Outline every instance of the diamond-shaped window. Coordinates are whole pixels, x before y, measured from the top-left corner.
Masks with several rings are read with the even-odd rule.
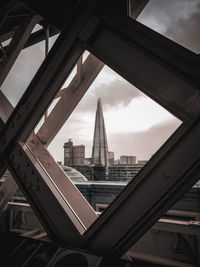
[[[137,173],[146,165],[149,160],[177,128],[182,122],[176,118],[128,82],[115,72],[106,66],[91,54],[86,51],[80,59],[47,110],[44,116],[35,129],[35,137],[31,136],[28,142],[28,145],[51,178],[50,178],[67,201],[69,197],[67,189],[71,180],[87,200],[94,210],[99,214],[108,206],[125,187],[129,182],[137,178]],[[88,221],[85,231],[94,220],[95,216],[88,224]],[[43,143],[48,146],[48,150],[41,145]],[[42,143],[38,145],[36,138]],[[75,205],[81,206],[81,201]],[[81,218],[85,220],[83,213]]]

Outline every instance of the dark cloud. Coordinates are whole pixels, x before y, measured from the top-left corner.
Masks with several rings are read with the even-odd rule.
[[[177,19],[173,24],[168,27],[166,32],[169,37],[180,44],[193,51],[196,53],[200,53],[200,36],[199,32],[200,24],[200,2],[195,11],[195,12],[188,17],[184,19]]]
[[[121,105],[126,106],[131,102],[133,98],[144,95],[139,90],[125,80],[116,80],[112,82],[111,83],[98,86],[95,91],[96,95],[96,96],[100,95],[104,104],[104,108],[107,109]]]
[[[170,0],[166,1],[154,0],[150,0],[146,7],[141,14],[137,20],[151,28],[159,32],[167,37],[192,50],[198,53],[200,52],[200,39],[199,35],[200,15],[200,0]]]
[[[77,108],[78,112],[94,112],[96,109],[97,103],[97,99],[101,97],[103,108],[104,112],[105,111],[112,108],[116,108],[120,106],[126,106],[131,102],[133,98],[145,95],[137,89],[132,85],[125,80],[121,80],[116,79],[108,83],[101,83],[98,85],[88,90],[88,92],[83,98],[80,102]]]

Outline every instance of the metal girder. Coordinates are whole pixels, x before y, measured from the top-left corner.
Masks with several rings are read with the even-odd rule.
[[[59,3],[52,1],[51,2],[46,0],[45,1],[35,0],[20,0],[20,1],[33,10],[38,14],[39,14],[58,29],[61,31],[65,29],[65,27],[70,25],[71,23],[77,19],[77,14],[82,12],[86,5],[89,7],[89,4],[92,2],[89,0],[80,1],[68,0],[67,2],[64,0],[60,0]]]
[[[76,218],[79,218],[81,225],[81,233],[91,225],[97,217],[95,212],[90,205],[75,186],[73,184],[70,179],[63,171],[58,164],[57,164],[48,151],[34,133],[28,138],[27,144],[31,150],[34,155],[39,161],[45,169],[53,182],[60,191],[63,197],[67,202],[70,207],[74,212],[76,214],[75,219],[71,218],[76,226]],[[11,181],[12,177],[9,178],[5,185],[2,189],[2,193],[6,196],[6,200],[10,199],[9,198],[9,192],[10,196],[17,190],[16,184]],[[0,95],[4,101],[2,101],[1,109],[5,110],[6,115],[9,115],[12,111],[13,107],[12,106],[2,92]],[[51,214],[50,217],[55,215]]]
[[[44,40],[45,38],[45,29],[40,29],[42,30],[38,30],[38,31],[31,34],[24,47],[24,49],[33,45],[39,42]],[[50,25],[49,30],[49,37],[51,37],[55,35],[60,33],[57,29]]]
[[[30,161],[34,167],[37,165],[37,170],[32,168],[32,173],[40,173],[40,177],[36,179],[39,184],[42,180],[45,184],[45,188],[43,198],[46,193],[46,199],[53,199],[55,195],[61,207],[57,208],[63,209],[63,205],[67,211],[67,216],[68,222],[72,222],[76,227],[71,226],[72,232],[77,228],[79,232],[82,234],[96,218],[96,215],[89,205],[75,188],[69,180],[64,180],[66,176],[50,155],[46,149],[33,133],[28,141],[28,145],[31,149],[31,152],[23,143],[23,146],[18,144],[15,149],[12,149],[12,154],[8,161],[9,167],[18,182],[27,195],[29,200],[35,205],[35,210],[38,211],[41,216],[44,220],[53,216],[48,216],[52,213],[47,209],[46,204],[43,204],[44,207],[40,208],[41,205],[37,205],[41,201],[40,197],[36,196],[34,189],[31,193],[26,190],[28,185],[31,189],[34,183],[30,181],[27,183],[28,178],[20,177],[21,169],[25,170],[24,164],[20,164],[21,160],[17,156],[25,157],[26,165],[30,165],[26,162]],[[95,78],[103,66],[103,63],[91,56],[86,60],[82,70],[81,64],[78,64],[78,80],[82,82],[82,87],[79,86],[76,94],[72,97],[71,101],[73,104],[69,109],[67,115],[73,110],[86,90]],[[42,73],[45,78],[41,78],[42,82],[41,83],[42,87],[45,87],[43,83],[47,86],[51,83],[52,87],[54,84],[54,89],[51,87],[52,93],[48,95],[49,97],[49,102],[53,94],[55,94],[56,90],[63,81],[64,80],[63,69],[61,69],[59,75],[57,73],[56,66],[59,70],[59,65],[63,66],[64,65],[63,61],[57,62],[56,58],[64,51],[65,43],[63,46],[63,37],[61,33],[62,46],[60,47],[57,45],[55,54],[48,56],[49,62],[48,60],[47,66],[50,72]],[[13,126],[13,122],[17,117],[19,121],[21,117],[18,110],[18,106],[23,106],[23,103],[28,102],[26,108],[27,110],[32,103],[32,110],[36,104],[38,105],[38,101],[42,95],[46,102],[47,95],[44,98],[44,93],[48,88],[43,89],[42,93],[37,98],[34,104],[35,96],[30,94],[31,89],[36,91],[37,81],[36,83],[32,82],[34,84],[34,88],[29,87],[27,91],[11,116],[6,125],[6,129],[3,135],[8,136],[10,120],[15,134],[13,134],[13,141],[16,145],[17,141],[18,141],[16,131],[20,129],[22,125],[17,124],[17,129]],[[68,73],[69,73],[78,56],[83,50],[82,48],[75,44],[77,40],[75,40],[76,36],[80,30],[80,20],[76,30],[77,31],[74,35],[74,28],[67,36],[66,40],[72,39],[71,43],[67,45],[66,54],[72,52],[74,58],[66,58],[70,62],[67,67]],[[49,191],[49,188],[53,186],[50,184],[48,179],[39,167],[41,167],[31,153],[33,152],[43,165],[51,177],[51,182],[55,185],[56,183],[56,189],[60,191],[57,196],[54,188]],[[85,35],[87,29],[84,26],[84,32],[80,34],[84,36],[84,40],[90,37],[90,32]],[[71,236],[66,234],[62,239],[66,242],[71,242]],[[76,244],[80,237],[76,236],[75,232],[70,234],[75,238],[72,244]],[[47,76],[49,79],[49,73],[55,77],[56,88],[53,80],[47,81]],[[27,132],[27,125],[28,123],[27,118],[30,118],[31,110],[28,117],[23,120]],[[93,31],[98,23],[96,24],[90,25],[89,30]],[[63,198],[67,202],[67,209],[62,202]],[[44,216],[44,209],[48,210],[47,216]],[[61,216],[60,220],[64,222],[66,219],[60,215]],[[27,99],[26,93],[31,100],[31,104]],[[55,234],[51,226],[48,232],[53,232]],[[74,86],[71,86],[72,93],[74,93]],[[65,90],[68,97],[70,92],[70,91]],[[33,129],[33,121],[29,124]],[[56,232],[59,232],[59,230],[56,225]],[[58,76],[62,77],[60,79],[58,83]],[[10,139],[7,143],[8,145],[11,141]],[[52,71],[53,65],[55,72]],[[50,223],[54,225],[55,221]],[[91,65],[87,64],[88,60]],[[23,176],[26,175],[25,171]],[[80,201],[79,205],[76,204]],[[35,191],[37,191],[37,185]],[[61,194],[62,198],[59,198]],[[44,70],[46,66],[42,69]],[[59,180],[56,178],[59,177]]]
[[[161,35],[153,31],[147,27],[129,18],[121,20],[118,22],[110,20],[102,15],[101,20],[105,20],[96,32],[95,38],[91,39],[86,45],[88,50],[138,88],[180,119],[184,121],[190,121],[200,113],[200,103],[199,105],[200,93],[199,89],[200,78],[199,74],[200,68],[199,56]]]
[[[91,12],[97,6],[95,1],[89,1],[82,11],[71,29],[61,34],[52,51],[48,55],[44,63],[39,70],[29,87],[8,119],[4,127],[1,141],[1,145],[5,144],[9,146],[8,150],[4,150],[5,154],[1,153],[6,161],[9,168],[15,179],[29,200],[37,214],[38,214],[49,234],[53,238],[67,244],[79,246],[81,238],[81,235],[96,218],[96,214],[87,202],[60,168],[51,157],[46,149],[46,152],[40,141],[36,142],[37,138],[33,134],[29,141],[29,144],[39,157],[41,161],[48,170],[49,163],[48,158],[53,167],[49,173],[54,175],[53,180],[46,172],[27,146],[23,142],[17,143],[23,134],[23,141],[31,131],[52,98],[61,85],[83,51],[77,39],[78,34]],[[70,198],[70,204],[63,194],[63,190]],[[38,151],[33,144],[40,147],[43,151]],[[9,133],[13,132],[12,137],[9,139]],[[61,191],[57,186],[62,183]],[[42,107],[38,111],[38,104]],[[59,178],[59,182],[54,180]],[[32,115],[37,110],[36,114]],[[42,152],[44,157],[42,159]]]
[[[88,50],[144,92],[175,115],[184,121],[183,125],[179,129],[150,161],[137,177],[132,181],[122,193],[101,216],[88,230],[84,235],[84,239],[87,239],[83,246],[108,255],[122,256],[130,246],[134,244],[156,221],[171,205],[199,179],[200,171],[200,155],[199,148],[200,120],[194,121],[196,117],[199,117],[200,111],[199,99],[200,95],[198,89],[200,81],[199,74],[199,56],[185,49],[173,42],[130,19],[119,21],[119,23],[112,23],[109,19],[102,16],[104,24],[99,25],[98,29],[95,33],[95,38],[92,38],[85,44]],[[192,122],[191,126],[186,126]]]
[[[6,170],[6,167],[3,161],[1,161],[0,164],[0,177],[2,177],[2,176]],[[3,123],[1,119],[0,120],[0,127],[1,125],[1,121],[3,125]]]
[[[78,190],[72,183],[71,181],[52,157],[48,151],[42,144],[35,134],[32,134],[27,143],[36,157],[42,164],[45,169],[48,173],[54,183],[58,188],[70,207],[71,207],[76,214],[75,218],[78,217],[81,222],[81,233],[90,226],[97,217],[96,213],[94,211],[89,204]],[[2,92],[0,92],[1,100],[1,107],[7,116],[8,116],[12,113],[13,107],[7,99]],[[9,178],[5,185],[2,189],[6,196],[6,200],[8,200],[9,195],[10,191],[12,193],[17,189],[16,185],[12,187],[12,178]],[[76,219],[73,219],[73,224],[74,222],[76,226]],[[11,186],[6,186],[11,182]],[[51,218],[55,214],[51,214]]]
[[[24,20],[18,27],[18,28],[14,34],[6,52],[6,59],[0,65],[0,86],[1,86],[8,74],[10,70],[18,56],[20,52],[23,48],[29,37],[35,25],[39,22],[41,18],[38,16],[31,15],[28,19]]]
[[[30,202],[32,207],[36,213],[39,217],[41,222],[45,228],[49,235],[52,240],[58,240],[67,244],[70,244],[78,246],[80,242],[81,238],[80,233],[83,233],[85,229],[81,222],[60,191],[55,185],[51,178],[44,169],[26,145],[19,143],[14,147],[10,156],[7,161],[8,167],[16,181],[24,193],[27,198]]]
[[[63,90],[61,97],[56,105],[49,115],[44,123],[39,130],[37,134],[42,143],[48,146],[65,122],[77,105],[83,96],[97,76],[101,70],[104,64],[92,55],[90,54],[82,66],[81,75],[79,70],[68,87],[60,91],[60,94]],[[81,83],[80,81],[81,78]]]
[[[6,160],[9,167],[16,180],[23,190],[46,227],[51,236],[71,245],[81,246],[100,254],[120,256],[124,254],[165,211],[191,186],[199,179],[200,171],[200,153],[199,149],[200,119],[193,119],[200,114],[199,93],[197,89],[199,85],[199,57],[185,49],[130,19],[125,19],[118,21],[113,21],[103,15],[97,18],[88,19],[94,8],[92,0],[78,16],[74,26],[68,31],[62,33],[18,104],[6,123],[0,142],[1,156],[5,153],[6,157],[11,154]],[[27,138],[52,99],[71,70],[85,48],[87,48],[116,71],[185,122],[179,129],[155,155],[145,167],[103,214],[94,223],[81,237],[86,228],[64,197],[62,193],[55,184],[55,180],[50,177],[26,145],[18,142]],[[30,140],[29,145],[45,164],[54,163],[53,159],[45,160],[49,155],[46,150],[37,139]],[[54,177],[57,173],[56,164],[52,171],[47,164]],[[40,155],[40,151],[44,152],[44,158]],[[54,216],[50,216],[54,211]]]
[[[142,0],[144,1],[138,0],[128,0],[128,9],[129,17],[133,17],[131,18],[135,19],[140,15],[141,11],[142,11],[149,1],[150,0]]]
[[[32,136],[29,141],[29,144],[41,161],[50,173],[50,176],[53,172],[54,177],[52,180],[59,176],[59,181],[56,181],[56,187],[62,184],[61,189],[61,195],[64,191],[64,196],[62,195],[63,198],[66,202],[69,198],[70,204],[67,202],[68,206],[68,211],[65,217],[69,216],[70,218],[71,230],[72,233],[76,227],[81,234],[82,234],[96,218],[97,217],[95,213],[89,204],[79,192],[72,183],[68,177],[68,180],[65,174],[52,158],[49,153],[43,146],[39,140],[33,135]],[[19,174],[17,176],[17,172],[14,172],[12,167],[13,167],[11,162],[9,166],[12,171],[18,178],[14,177],[21,182]],[[70,210],[72,209],[75,217],[70,216]],[[38,148],[39,143],[41,151],[37,151],[36,147]],[[79,47],[77,50],[82,52],[82,48]],[[66,221],[65,218],[60,219],[62,222]],[[68,242],[71,238],[67,237],[69,238],[64,241]],[[74,235],[74,239],[73,243],[77,241]],[[63,46],[59,52],[63,51]],[[74,61],[71,65],[75,63],[76,57]],[[41,216],[44,214],[40,211]],[[51,218],[55,214],[51,214]],[[54,168],[47,168],[51,166]],[[77,30],[79,29],[80,25],[79,25]],[[66,39],[69,39],[68,35]],[[45,155],[43,154],[45,149]],[[78,214],[77,216],[76,211]],[[73,36],[76,37],[76,35]],[[63,82],[63,76],[62,79]],[[11,120],[12,122],[12,117]],[[9,125],[9,120],[8,123]],[[16,144],[16,139],[15,142]]]
[[[10,198],[16,191],[18,187],[18,186],[15,182],[10,173],[3,183],[0,187],[0,209],[1,211],[5,209],[7,206],[8,202]]]
[[[0,109],[1,111],[4,115],[5,119],[4,124],[7,120],[7,119],[11,114],[13,110],[13,107],[7,98],[1,90],[0,91]],[[3,121],[3,118],[2,119]]]
[[[70,179],[64,172],[61,168],[55,161],[45,146],[41,142],[36,135],[32,134],[27,143],[35,157],[37,158],[47,172],[50,177],[52,181],[60,191],[63,197],[79,219],[83,228],[81,234],[97,219],[97,215],[93,209],[87,201],[75,186]],[[77,218],[71,218],[72,222],[75,224]],[[53,217],[53,210],[52,215]]]
[[[170,258],[156,256],[146,253],[138,252],[134,251],[130,251],[128,255],[129,258],[134,259],[135,262],[138,262],[139,259],[139,263],[142,262],[142,263],[145,262],[145,265],[148,266],[147,264],[149,264],[149,266],[162,266],[175,267],[173,266],[180,267],[196,267],[197,265],[192,264],[177,260]]]
[[[0,91],[0,119],[1,117],[0,124],[0,133],[2,132],[5,126],[5,124],[8,118],[12,112],[13,110],[13,108],[11,104],[1,90]]]
[[[0,190],[0,210],[4,210],[6,208],[9,198],[16,192],[17,188],[18,187],[10,174],[9,174],[5,182],[1,185]],[[1,127],[3,128],[6,122],[8,117],[9,117],[13,110],[13,108],[11,104],[2,92],[0,89],[0,116],[2,125]],[[0,167],[0,178],[6,170],[5,164],[2,164]],[[0,127],[0,133],[2,129]]]
[[[45,227],[51,238],[63,242],[78,246],[81,238],[80,233],[82,234],[86,229],[85,222],[83,218],[80,219],[76,213],[77,211],[77,207],[74,211],[73,206],[76,205],[78,200],[80,201],[78,204],[83,208],[81,213],[85,212],[87,223],[90,219],[89,214],[87,212],[86,205],[89,206],[92,213],[96,217],[95,213],[83,197],[65,174],[61,175],[57,170],[59,167],[61,173],[62,171],[57,164],[57,169],[53,166],[57,163],[51,161],[54,173],[55,175],[56,170],[59,177],[59,181],[55,187],[55,181],[49,177],[32,153],[26,145],[18,144],[12,151],[11,156],[6,161],[11,172],[31,203],[37,215],[39,212],[39,217],[42,223]],[[15,192],[17,188],[17,186],[10,175],[3,184],[0,189],[1,196],[0,207],[4,208],[11,194]],[[63,181],[64,188],[69,190],[67,197],[70,196],[71,206],[63,194],[63,190],[58,190],[59,182]],[[44,149],[41,148],[40,160],[41,160],[43,164],[42,155],[47,158],[49,158],[48,152],[44,155]],[[7,107],[9,102],[4,95],[3,106]],[[10,110],[6,110],[5,113],[9,114]],[[65,224],[66,230],[62,229]],[[33,141],[33,133],[32,138],[29,142]],[[61,179],[64,175],[65,180]],[[48,199],[48,201],[44,201],[44,199]],[[48,167],[46,163],[45,167]],[[33,143],[31,143],[33,148]]]
[[[86,21],[96,5],[96,1],[91,1],[89,5],[85,5],[83,11],[79,15],[72,28],[61,33],[47,57],[44,61],[24,94],[18,103],[15,109],[9,118],[7,122],[0,141],[0,146],[1,156],[10,147],[14,145],[11,143],[20,140],[25,140],[30,134],[36,124],[48,106],[53,97],[59,89],[66,78],[68,76],[74,65],[84,50],[80,45],[77,39],[77,37]]]
[[[165,219],[161,219],[151,228],[153,229],[161,231],[171,232],[185,234],[197,236],[200,236],[200,221],[193,221],[183,220]]]
[[[186,128],[183,124],[176,132],[155,155],[136,177],[135,177],[118,197],[89,229],[84,236],[89,240],[83,245],[86,247],[108,255],[122,256],[161,216],[165,212],[199,179],[200,173],[200,154],[199,147],[200,143],[199,139],[200,131],[200,118]]]

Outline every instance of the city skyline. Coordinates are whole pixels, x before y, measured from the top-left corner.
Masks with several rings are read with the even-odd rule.
[[[92,154],[92,148],[94,131],[96,106],[93,113],[91,113],[91,119],[88,114],[88,120],[85,120],[85,122],[90,128],[90,134],[89,139],[84,139],[84,132],[85,130],[83,126],[82,134],[76,135],[75,133],[70,137],[65,140],[65,142],[70,139],[77,145],[84,145],[86,153],[86,158],[90,158]],[[161,147],[165,140],[160,139],[160,144],[157,139],[157,147],[153,150],[148,150],[153,152],[149,153],[149,157],[140,157],[136,154],[132,153],[132,146],[129,154],[127,149],[122,150],[116,152],[112,145],[112,139],[110,132],[110,129],[112,134],[112,128],[108,127],[109,131],[107,131],[107,124],[106,119],[109,119],[110,111],[103,113],[103,116],[106,117],[105,122],[105,127],[109,137],[108,139],[108,150],[114,152],[116,160],[121,158],[120,157],[124,155],[128,156],[136,156],[137,160],[147,160],[156,152],[156,148],[158,149],[159,143]],[[141,96],[143,95],[139,91],[138,96],[145,98],[144,99],[150,106],[150,110],[146,111],[143,115],[143,117],[147,116],[151,112],[160,115],[155,119],[158,121],[157,125],[163,118],[167,122],[170,120],[175,123],[174,128],[176,127],[176,123],[178,124],[181,122],[175,118],[169,113],[153,101],[145,96]],[[84,120],[82,121],[76,119],[82,111],[82,106],[84,106],[84,100],[87,102],[87,94],[83,99],[79,104],[76,109],[72,114],[69,119],[65,124],[58,135],[55,139],[52,143],[57,145],[57,141],[56,139],[60,136],[65,135],[65,133],[70,131],[70,128],[72,124],[71,120],[75,122],[75,127],[81,127],[77,125],[82,122],[84,125]],[[146,123],[145,120],[143,126],[140,121],[138,121],[139,125],[138,123],[137,128],[142,127],[151,128],[150,122]],[[123,131],[124,129],[129,133],[129,128],[131,127],[128,123],[124,123]],[[116,124],[115,126],[116,121],[111,123],[112,126],[114,126],[114,131],[117,131]],[[135,134],[141,134],[141,130],[135,129]],[[172,134],[172,129],[168,129],[168,132],[165,134],[170,136],[170,130]],[[124,117],[122,115],[120,120],[124,121]],[[97,106],[98,98],[97,98],[95,103]],[[140,104],[137,108],[143,108]],[[119,132],[119,138],[122,133],[123,132]],[[103,109],[104,109],[103,101],[102,103]],[[146,118],[150,120],[150,117]],[[124,134],[126,134],[126,132],[124,130]],[[123,143],[122,139],[120,143]],[[60,161],[64,161],[61,158]],[[143,133],[148,132],[147,130]],[[132,116],[132,113],[129,114]],[[113,116],[110,118],[113,119]],[[85,93],[89,94],[89,92]],[[63,136],[61,140],[64,138]],[[110,138],[111,142],[109,142]],[[142,145],[141,143],[138,145]],[[137,90],[136,88],[133,89]],[[148,142],[148,137],[147,140]],[[63,143],[62,146],[63,148]]]
[[[144,160],[148,160],[169,137],[181,123],[180,121],[173,116],[167,111],[136,88],[107,66],[104,67],[79,103],[60,131],[52,142],[49,147],[50,152],[54,155],[55,159],[61,161],[63,160],[62,147],[64,142],[72,137],[75,144],[84,144],[86,148],[86,157],[91,157],[92,149],[93,132],[94,128],[95,120],[96,105],[98,98],[102,98],[102,104],[104,112],[104,118],[107,135],[109,150],[115,152],[115,157],[118,158],[123,154],[136,155],[138,159]],[[70,80],[75,73],[72,73]]]

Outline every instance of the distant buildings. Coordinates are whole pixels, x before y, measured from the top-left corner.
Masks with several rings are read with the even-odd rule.
[[[139,171],[143,168],[144,164],[139,164],[123,165],[119,164],[121,165],[117,165],[109,166],[108,171],[108,179],[114,181],[129,181],[133,179]]]
[[[108,165],[110,166],[114,165],[115,162],[114,157],[114,152],[109,151],[108,154]]]
[[[124,155],[120,156],[120,164],[122,164],[129,165],[136,164],[136,156],[129,156]]]
[[[120,160],[114,160],[114,152],[108,151],[108,148],[106,132],[104,121],[101,101],[100,97],[97,102],[97,106],[95,122],[93,143],[92,152],[92,158],[85,158],[85,145],[74,145],[70,138],[68,142],[64,143],[64,165],[72,167],[85,176],[87,180],[101,180],[124,181],[129,181],[134,178],[137,173],[139,172],[146,162],[147,161],[139,161],[139,164],[136,164],[136,156],[128,155],[124,155],[120,156]]]
[[[65,166],[78,165],[82,165],[84,164],[85,154],[85,146],[83,145],[79,145],[73,146],[73,143],[70,138],[69,141],[65,143],[64,144],[64,164]]]
[[[87,165],[92,165],[92,158],[85,158],[84,160],[84,164]]]

